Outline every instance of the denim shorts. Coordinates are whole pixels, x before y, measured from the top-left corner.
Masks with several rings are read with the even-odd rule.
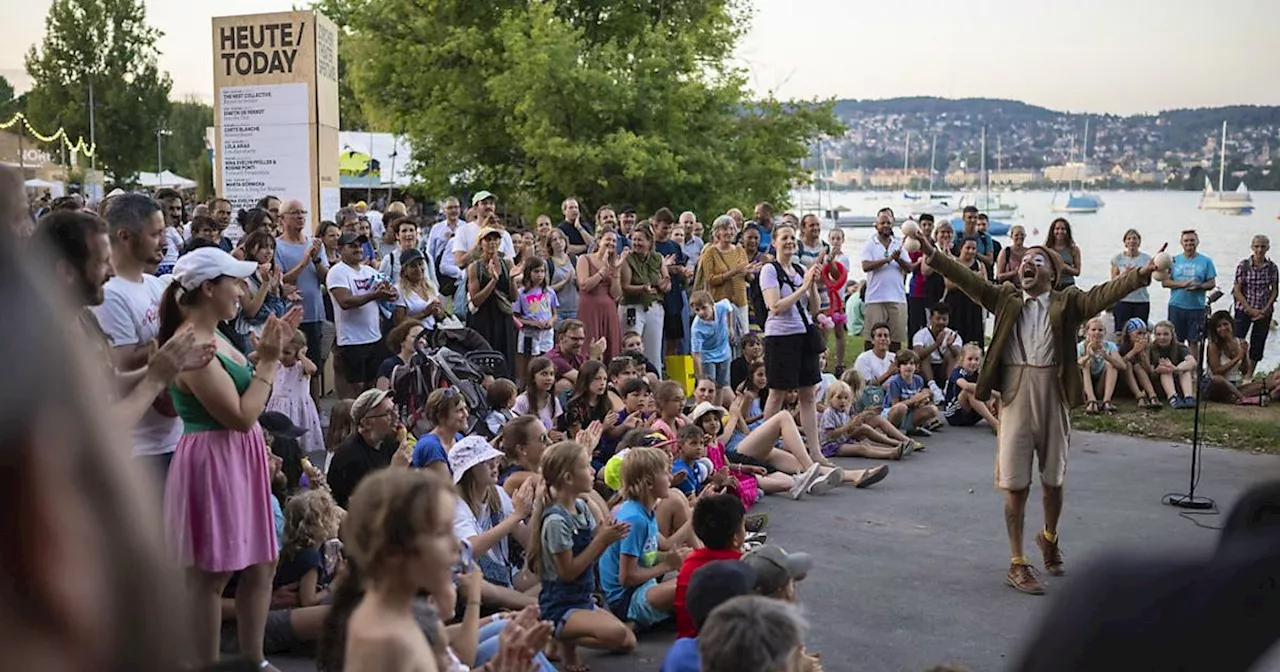
[[[1177,341],[1200,341],[1202,328],[1206,313],[1201,309],[1187,309],[1169,305],[1168,310],[1168,319],[1174,326],[1175,334]]]
[[[629,604],[627,615],[629,620],[646,627],[660,623],[671,617],[670,612],[664,612],[654,609],[647,599],[647,593],[659,584],[655,577],[636,589]]]

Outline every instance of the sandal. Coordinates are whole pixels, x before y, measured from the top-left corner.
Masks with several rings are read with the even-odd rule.
[[[1148,398],[1149,405],[1148,406],[1150,410],[1156,411],[1160,411],[1164,408],[1157,396],[1152,396]]]
[[[1092,400],[1087,403],[1086,414],[1091,415],[1096,415],[1100,413],[1099,404],[1096,400]]]
[[[897,455],[894,459],[899,461],[908,456],[916,449],[912,441],[904,441],[898,445],[898,450]]]
[[[860,489],[868,487],[882,481],[887,475],[890,468],[886,465],[882,465],[877,467],[872,468],[865,471],[863,477],[855,483],[855,488]]]
[[[909,443],[913,445],[915,452],[927,452],[928,449],[926,445],[919,441],[914,439],[908,439]]]
[[[1138,409],[1142,410],[1146,410],[1150,409],[1150,404],[1147,397],[1143,396],[1139,396],[1136,401]]]
[[[1107,415],[1114,415],[1119,409],[1110,401],[1104,401],[1102,405],[1102,411]]]

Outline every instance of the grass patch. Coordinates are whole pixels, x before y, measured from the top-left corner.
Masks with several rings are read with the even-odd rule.
[[[1280,455],[1280,404],[1262,408],[1210,403],[1201,410],[1201,439],[1203,444]],[[1159,411],[1146,411],[1138,409],[1135,402],[1128,400],[1116,400],[1120,412],[1112,416],[1085,414],[1083,407],[1075,409],[1071,413],[1073,429],[1120,434],[1187,443],[1193,441],[1194,410],[1175,410],[1167,407]]]
[[[1201,439],[1203,444],[1280,455],[1280,401],[1266,408],[1238,406],[1212,403],[1201,409]],[[1071,415],[1073,428],[1087,431],[1120,434],[1162,440],[1190,443],[1193,437],[1195,412],[1191,410],[1176,410],[1166,407],[1159,411],[1140,411],[1133,400],[1115,400],[1120,411],[1114,416],[1085,414],[1083,407],[1074,409]],[[845,367],[851,367],[859,354],[863,352],[862,336],[846,336]],[[828,334],[829,371],[835,368],[835,337]]]

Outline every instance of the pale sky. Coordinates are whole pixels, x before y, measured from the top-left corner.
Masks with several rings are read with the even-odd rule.
[[[752,0],[756,11],[751,30],[736,55],[757,91],[771,90],[782,98],[879,98],[917,96],[1011,98],[1063,111],[1128,114],[1173,108],[1249,104],[1280,104],[1280,52],[1275,31],[1280,22],[1280,2],[1273,0],[910,0]],[[212,16],[287,10],[296,3],[291,0],[146,0],[149,22],[163,31],[161,65],[173,77],[175,98],[193,94],[211,101],[212,64],[209,20]],[[0,71],[21,91],[28,87],[21,65],[26,48],[41,39],[49,0],[0,0],[6,39],[0,41]]]

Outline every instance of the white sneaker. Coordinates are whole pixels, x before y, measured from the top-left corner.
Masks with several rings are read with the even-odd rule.
[[[810,487],[820,475],[820,465],[814,462],[811,467],[793,477],[793,484],[789,490],[789,496],[794,500],[800,499],[810,488]]]
[[[943,391],[940,389],[935,381],[930,381],[928,385],[933,395],[934,404],[939,406],[944,402],[945,398]]]
[[[824,494],[843,483],[844,470],[839,467],[834,467],[814,481],[809,488],[808,493],[815,496]]]

